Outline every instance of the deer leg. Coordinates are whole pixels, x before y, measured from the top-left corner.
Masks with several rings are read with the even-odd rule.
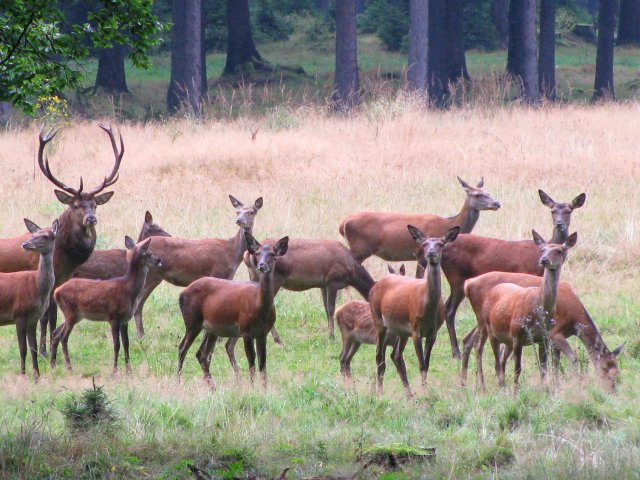
[[[513,350],[515,358],[514,377],[514,383],[517,387],[519,378],[522,368],[521,362],[522,358],[522,353],[523,347],[522,342],[517,339],[515,339],[513,343]]]
[[[19,349],[20,359],[20,375],[24,376],[26,373],[25,365],[27,352],[27,323],[21,318],[16,318],[16,330]]]
[[[275,343],[280,345],[284,345],[284,343],[274,326],[271,330],[271,334]]]
[[[201,366],[203,373],[203,377],[206,382],[212,384],[212,381],[210,371],[210,366],[213,350],[217,341],[218,337],[208,332],[205,332],[203,340],[196,354],[196,357]]]
[[[497,338],[492,337],[489,339],[492,350],[494,356],[495,364],[495,370],[497,378],[498,378],[499,386],[503,388],[505,381],[504,371],[502,369],[501,359],[500,352],[500,344]]]
[[[342,337],[343,343],[342,349],[340,355],[340,371],[343,376],[345,381],[351,380],[350,370],[347,365],[347,361],[348,355],[351,349],[354,344],[353,338],[347,333],[343,333]]]
[[[551,340],[554,346],[553,366],[555,371],[558,371],[559,367],[560,356],[560,352],[564,353],[570,361],[572,367],[577,367],[577,357],[574,351],[566,339],[562,334],[555,334],[551,336]]]
[[[346,375],[349,381],[352,381],[351,366],[351,361],[354,356],[359,349],[361,345],[358,341],[352,341],[351,346],[346,354],[344,362],[344,366]]]
[[[463,339],[463,349],[461,371],[461,385],[465,387],[467,379],[468,366],[470,355],[473,348],[478,339],[478,328],[474,327]]]
[[[548,364],[548,354],[549,342],[543,341],[538,345],[538,349],[540,368],[541,379],[543,383],[547,375]]]
[[[143,323],[142,312],[144,305],[146,301],[155,288],[162,282],[162,278],[160,281],[155,281],[155,279],[151,279],[151,280],[147,278],[143,287],[138,303],[135,308],[134,317],[136,325],[137,334],[139,338],[143,338],[145,334],[144,329]]]
[[[52,337],[53,332],[55,329],[57,321],[57,306],[53,299],[52,295],[47,309],[43,314],[40,320],[40,325],[41,329],[40,334],[40,342],[39,349],[40,355],[47,357],[47,325],[51,326],[50,336]]]
[[[39,368],[38,363],[38,348],[37,344],[36,337],[37,322],[32,322],[27,328],[27,337],[29,349],[31,354],[32,366],[34,373],[35,381],[37,382],[40,376]]]
[[[424,351],[422,343],[422,339],[418,331],[414,331],[412,334],[412,338],[414,345],[415,350],[418,361],[421,378],[422,386],[426,388],[426,383],[427,367],[426,367]],[[404,386],[407,388],[407,385]],[[403,384],[405,383],[403,380]]]
[[[124,351],[125,365],[126,373],[131,375],[132,371],[130,364],[129,347],[128,325],[128,321],[124,321],[120,323],[120,335]]]
[[[62,344],[63,353],[67,370],[71,371],[72,368],[69,355],[68,348],[68,339],[72,330],[76,324],[72,319],[66,318],[64,323],[60,327],[60,340]],[[53,351],[53,342],[52,344],[52,353]]]
[[[117,320],[112,318],[109,322],[110,324],[113,342],[114,353],[113,370],[114,375],[118,372],[118,359],[120,348],[120,325]]]
[[[429,337],[425,338],[425,367],[424,382],[426,387],[426,380],[430,365],[430,359],[433,347],[435,344],[437,332],[433,332],[433,334]]]
[[[258,366],[261,378],[263,384],[263,388],[267,388],[266,358],[266,335],[259,336],[255,339],[258,361]]]
[[[377,376],[377,386],[378,394],[383,394],[383,382],[386,365],[385,355],[386,345],[385,336],[386,338],[386,328],[382,327],[377,333],[376,344],[376,354]]]
[[[180,376],[183,366],[184,360],[189,349],[199,334],[203,327],[198,326],[198,327],[187,329],[186,333],[179,346],[179,354],[178,361],[177,376]]]
[[[329,336],[330,340],[335,338],[334,329],[334,316],[337,291],[334,287],[328,285],[323,288],[321,288],[324,307],[327,318],[328,324]]]
[[[252,337],[248,334],[244,334],[243,337],[244,346],[249,366],[249,371],[251,384],[254,385],[255,379],[255,363],[256,353]]]
[[[235,347],[239,338],[237,337],[231,337],[226,341],[225,347],[228,357],[237,381],[240,377],[240,372],[235,356]]]
[[[458,345],[455,327],[455,319],[457,310],[460,304],[464,299],[464,292],[463,288],[456,286],[452,286],[451,293],[445,304],[446,320],[452,351],[453,358],[460,359],[461,355]]]
[[[488,337],[487,331],[481,330],[478,339],[476,347],[476,361],[477,377],[477,381],[481,389],[484,390],[486,389],[483,372],[482,357],[484,346]]]
[[[404,350],[408,342],[409,338],[407,337],[398,337],[394,345],[392,353],[392,359],[400,377],[402,382],[405,389],[405,392],[408,398],[413,398],[413,393],[409,384],[407,375],[406,366],[403,356]]]

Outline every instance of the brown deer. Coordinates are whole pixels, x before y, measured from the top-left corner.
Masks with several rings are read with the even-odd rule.
[[[31,353],[32,365],[36,382],[39,377],[39,371],[37,355],[36,330],[38,321],[48,306],[55,279],[54,275],[53,262],[54,243],[59,230],[59,220],[54,220],[51,228],[42,229],[29,220],[24,219],[25,224],[32,236],[22,243],[22,248],[29,251],[36,252],[40,258],[37,270],[6,273],[0,273],[0,326],[15,324],[17,333],[21,364],[20,374],[24,376],[27,350],[27,341]]]
[[[484,180],[480,181],[476,188],[457,177],[466,195],[465,201],[459,213],[455,217],[446,218],[430,214],[410,214],[386,212],[360,212],[349,216],[342,220],[339,227],[340,234],[345,238],[356,260],[361,263],[371,255],[375,255],[387,261],[408,261],[415,260],[415,243],[407,231],[406,226],[410,224],[421,230],[427,237],[442,237],[450,229],[455,226],[460,226],[461,233],[470,233],[479,219],[480,211],[487,210],[498,210],[501,206],[490,194],[483,190]]]
[[[78,267],[73,274],[73,278],[81,278],[105,280],[123,276],[127,273],[129,267],[129,263],[127,259],[127,249],[111,249],[107,250],[95,250],[86,262]],[[154,222],[151,213],[147,210],[141,231],[138,238],[138,243],[153,236],[172,237],[164,229]],[[137,316],[136,321],[137,334],[141,339],[144,335],[144,329],[142,323],[137,320],[142,318]]]
[[[179,303],[185,324],[186,332],[180,344],[177,372],[180,376],[185,357],[189,348],[202,329],[206,330],[204,338],[196,356],[203,370],[205,381],[212,382],[209,368],[212,352],[218,337],[226,337],[233,338],[242,337],[249,365],[250,378],[253,385],[255,374],[255,359],[257,350],[259,370],[266,387],[266,337],[275,324],[276,314],[274,303],[275,290],[274,271],[277,264],[287,252],[289,239],[285,236],[273,244],[260,244],[249,232],[245,232],[246,245],[260,274],[259,283],[251,282],[239,282],[225,279],[211,278],[202,278],[194,282],[182,291],[179,298]]]
[[[41,132],[39,136],[38,163],[42,172],[59,190],[54,190],[57,199],[69,207],[58,217],[59,227],[53,255],[53,263],[57,287],[70,278],[76,268],[87,260],[95,248],[96,236],[95,227],[97,223],[96,207],[109,201],[114,192],[99,193],[113,184],[118,180],[118,172],[124,151],[122,136],[120,134],[120,151],[110,127],[100,124],[98,125],[109,135],[116,161],[112,170],[97,187],[90,191],[84,193],[82,178],[78,189],[72,188],[55,178],[51,171],[48,159],[44,155],[45,146],[56,136],[51,130],[45,135]],[[21,246],[31,235],[26,234],[18,237],[0,240],[0,272],[9,272],[35,270],[38,266],[38,254],[24,251]],[[54,302],[50,300],[48,309],[40,320],[41,329],[40,338],[40,354],[46,355],[46,342],[47,320],[52,333],[55,328],[57,320],[57,309]]]
[[[556,309],[561,271],[569,250],[577,244],[577,233],[571,234],[563,244],[547,243],[535,230],[532,232],[534,241],[539,250],[539,262],[544,269],[541,287],[523,287],[513,283],[504,283],[496,285],[488,291],[483,287],[484,275],[466,281],[465,292],[471,301],[476,316],[478,332],[477,344],[477,374],[481,387],[485,387],[482,365],[482,354],[485,341],[489,338],[495,359],[495,367],[500,385],[504,386],[504,368],[511,351],[515,356],[515,384],[519,380],[523,347],[535,343],[540,345],[542,362],[546,365],[546,353],[549,348],[549,339],[552,343],[558,338],[564,339],[560,326],[556,319]],[[464,382],[468,357],[463,365],[462,376]],[[567,340],[558,342],[557,347],[563,350]],[[505,344],[505,350],[500,358],[500,344]],[[485,296],[481,298],[476,289],[482,290]]]
[[[233,278],[247,248],[244,232],[252,232],[256,215],[263,205],[262,197],[258,198],[253,205],[247,206],[233,196],[229,195],[230,200],[236,211],[236,223],[239,227],[237,234],[229,239],[210,238],[200,239],[191,239],[176,237],[152,237],[150,252],[162,259],[163,268],[149,274],[145,283],[140,300],[135,312],[135,319],[139,331],[143,331],[142,311],[147,298],[163,280],[180,287],[186,287],[196,280],[205,277],[215,277],[229,280]]]
[[[372,319],[370,303],[359,300],[351,300],[340,307],[336,310],[335,317],[341,334],[343,347],[340,356],[340,370],[346,381],[350,382],[352,378],[350,365],[352,359],[362,344],[376,345],[376,330]],[[394,346],[397,339],[393,334],[389,332],[385,339],[387,346]],[[399,270],[399,275],[405,276],[405,266],[403,263]],[[389,273],[395,275],[395,270],[388,264]],[[391,355],[393,360],[394,352]]]
[[[126,370],[130,373],[128,326],[128,322],[132,316],[149,269],[162,268],[161,260],[148,251],[151,239],[147,239],[137,244],[128,235],[124,240],[128,250],[129,268],[124,276],[106,280],[100,280],[73,278],[55,290],[54,298],[64,314],[65,322],[54,332],[51,351],[51,367],[55,369],[58,345],[61,341],[67,369],[72,370],[68,350],[68,339],[75,325],[83,318],[95,321],[106,321],[110,324],[114,348],[113,372],[117,371],[121,338],[124,349]]]
[[[408,396],[412,396],[403,359],[403,351],[410,336],[413,340],[422,378],[422,383],[425,387],[431,354],[438,330],[445,320],[444,306],[441,295],[441,283],[440,260],[445,246],[455,240],[459,233],[461,227],[453,227],[441,238],[428,238],[416,227],[407,225],[409,232],[428,261],[425,279],[412,279],[395,275],[386,276],[374,285],[369,296],[373,321],[376,328],[376,355],[378,392],[382,392],[385,369],[385,352],[387,344],[386,338],[389,333],[396,335],[398,339],[395,347],[393,360]],[[425,337],[425,345],[423,350],[422,341]]]
[[[447,247],[443,253],[442,268],[450,286],[450,294],[445,303],[447,323],[453,358],[460,358],[460,354],[455,327],[455,319],[457,310],[464,297],[464,284],[466,280],[493,271],[525,273],[542,276],[543,270],[539,263],[539,249],[532,240],[509,241],[470,234],[461,234],[454,243]],[[561,244],[567,240],[572,211],[585,205],[586,195],[582,193],[568,203],[556,202],[540,189],[538,193],[543,204],[551,209],[554,226],[551,242]],[[424,263],[424,259],[419,258],[419,263]]]

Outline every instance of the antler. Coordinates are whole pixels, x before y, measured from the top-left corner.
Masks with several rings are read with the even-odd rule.
[[[46,144],[50,142],[54,138],[58,131],[54,131],[55,125],[51,127],[47,133],[43,136],[44,124],[40,131],[39,136],[38,163],[40,168],[43,173],[54,185],[70,194],[75,196],[81,194],[83,187],[82,177],[80,180],[80,186],[78,190],[71,187],[56,179],[51,172],[48,160],[48,156],[44,156],[44,151]]]
[[[120,152],[118,149],[116,141],[112,130],[110,126],[107,126],[101,123],[97,125],[109,135],[115,157],[115,164],[110,174],[101,182],[103,183],[89,193],[91,195],[95,195],[107,187],[114,184],[118,180],[119,174],[118,172],[124,152],[124,145],[121,133],[120,136]]]

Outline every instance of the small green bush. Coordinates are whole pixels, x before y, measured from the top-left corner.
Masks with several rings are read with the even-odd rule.
[[[69,427],[72,431],[85,431],[94,427],[108,428],[112,427],[116,419],[115,412],[111,406],[111,402],[108,398],[103,386],[96,386],[93,380],[93,387],[85,390],[79,395],[71,393],[64,401],[60,410],[66,420]]]

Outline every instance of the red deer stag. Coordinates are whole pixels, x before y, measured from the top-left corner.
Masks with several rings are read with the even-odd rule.
[[[106,280],[123,276],[127,273],[129,266],[126,249],[110,249],[108,250],[95,250],[86,262],[78,267],[72,277],[79,278]],[[141,231],[138,238],[138,243],[153,236],[170,237],[172,236],[154,222],[151,213],[147,211]],[[136,326],[138,335],[141,339],[144,335],[143,324],[138,322],[136,317]]]
[[[335,317],[341,333],[343,346],[340,356],[340,370],[346,381],[351,381],[352,377],[350,367],[352,359],[362,344],[376,345],[376,330],[372,319],[370,303],[359,300],[353,300],[344,304],[336,310]],[[396,337],[389,332],[385,338],[387,346],[394,346],[396,342]],[[399,270],[399,275],[405,276],[405,266],[403,263]],[[395,270],[388,264],[388,269],[390,274],[396,274]],[[394,351],[390,357],[394,358]]]
[[[504,368],[511,351],[515,356],[515,381],[517,385],[521,370],[522,347],[535,343],[539,344],[542,362],[546,364],[546,357],[549,346],[549,340],[553,341],[561,335],[556,316],[556,309],[561,271],[569,250],[574,247],[577,241],[577,233],[571,234],[563,244],[547,243],[534,229],[533,238],[539,252],[539,263],[544,269],[541,287],[523,287],[513,283],[504,283],[496,285],[488,291],[483,287],[484,275],[468,280],[465,285],[465,293],[471,301],[476,316],[478,332],[477,344],[477,374],[481,387],[485,386],[482,368],[482,355],[485,342],[489,338],[495,359],[495,367],[500,385],[504,386]],[[461,376],[464,383],[466,377],[466,367],[469,359],[466,357]],[[505,344],[505,350],[500,358],[500,344]],[[476,290],[481,290],[486,294],[481,298]],[[563,348],[564,344],[560,342],[556,347]]]
[[[113,169],[95,189],[84,193],[82,178],[78,189],[72,188],[55,178],[51,171],[48,159],[44,155],[45,145],[54,138],[55,134],[50,131],[45,135],[41,132],[39,136],[38,163],[42,172],[59,190],[54,190],[57,199],[69,207],[58,217],[59,229],[54,249],[53,258],[56,286],[60,285],[70,278],[76,268],[87,260],[95,248],[96,236],[95,227],[97,223],[96,206],[106,204],[112,196],[113,192],[99,193],[116,182],[118,178],[118,172],[124,151],[124,143],[120,135],[120,151],[110,127],[100,124],[98,125],[109,135],[115,157],[115,163]],[[33,252],[25,252],[20,246],[30,237],[29,233],[18,237],[0,240],[0,272],[12,272],[37,269],[39,256]],[[40,321],[41,328],[40,339],[40,354],[46,355],[46,342],[47,318],[51,333],[55,328],[57,321],[57,307],[51,300],[47,310]]]
[[[35,252],[39,255],[39,262],[37,271],[25,271],[6,273],[0,273],[0,326],[15,324],[17,333],[21,364],[20,374],[24,376],[27,350],[27,341],[31,353],[32,365],[36,381],[39,376],[39,371],[37,355],[36,330],[38,321],[47,308],[55,281],[53,263],[54,242],[59,230],[59,221],[55,219],[51,228],[42,229],[29,220],[25,219],[25,224],[32,236],[22,243],[22,249]]]
[[[132,316],[149,269],[162,268],[161,260],[148,251],[151,239],[147,239],[137,244],[127,235],[125,242],[129,264],[128,270],[124,276],[106,280],[98,280],[74,278],[57,288],[54,293],[54,298],[64,314],[65,322],[54,332],[51,351],[51,367],[55,369],[58,345],[61,341],[67,369],[72,370],[68,350],[68,339],[75,325],[83,318],[95,321],[106,321],[110,324],[114,347],[114,358],[113,369],[116,373],[121,339],[124,349],[126,370],[130,373],[128,327],[128,322]]]
[[[444,250],[442,261],[442,269],[450,286],[450,294],[445,303],[448,329],[453,357],[460,358],[460,354],[455,327],[455,319],[457,310],[464,297],[464,284],[466,280],[493,271],[525,273],[542,276],[543,270],[539,263],[539,250],[532,240],[510,241],[467,234],[461,234],[455,242]],[[570,203],[556,202],[540,189],[538,193],[543,204],[551,209],[554,228],[551,242],[560,244],[567,240],[572,211],[583,206],[587,196],[583,192]],[[419,258],[419,263],[423,263],[424,259]]]
[[[441,295],[441,283],[440,260],[445,246],[455,240],[459,233],[460,227],[451,228],[443,238],[428,238],[418,229],[410,225],[406,227],[428,261],[425,279],[414,279],[393,275],[387,276],[375,284],[371,290],[369,298],[373,320],[376,330],[376,355],[378,392],[382,392],[385,369],[385,352],[387,344],[386,336],[390,333],[399,337],[395,347],[393,360],[408,396],[412,396],[403,359],[403,352],[409,338],[412,337],[419,364],[423,387],[426,382],[432,348],[435,342],[438,329],[445,322],[444,306]],[[425,337],[425,345],[423,350],[422,341]]]
[[[421,230],[427,237],[442,237],[451,227],[460,226],[461,233],[470,233],[479,219],[480,211],[487,210],[499,210],[500,204],[491,195],[482,189],[485,183],[482,179],[475,189],[458,177],[466,196],[463,206],[459,213],[454,217],[446,218],[430,214],[410,214],[386,212],[360,212],[349,216],[341,221],[339,228],[340,234],[345,238],[356,260],[361,263],[371,255],[375,255],[387,261],[410,261],[415,260],[415,243],[407,232],[406,226],[410,224]]]
[[[179,346],[178,375],[180,375],[185,357],[189,348],[202,329],[206,330],[204,338],[196,356],[203,370],[205,381],[212,382],[209,368],[212,352],[218,337],[242,337],[249,366],[250,378],[253,385],[255,374],[255,359],[257,350],[259,371],[266,387],[266,338],[276,322],[276,312],[274,304],[275,289],[274,270],[278,262],[287,252],[289,238],[284,237],[273,244],[260,244],[249,232],[245,232],[246,244],[260,273],[259,283],[251,282],[239,282],[225,279],[211,278],[202,278],[194,282],[182,291],[179,298],[179,303],[185,324],[186,332]]]

